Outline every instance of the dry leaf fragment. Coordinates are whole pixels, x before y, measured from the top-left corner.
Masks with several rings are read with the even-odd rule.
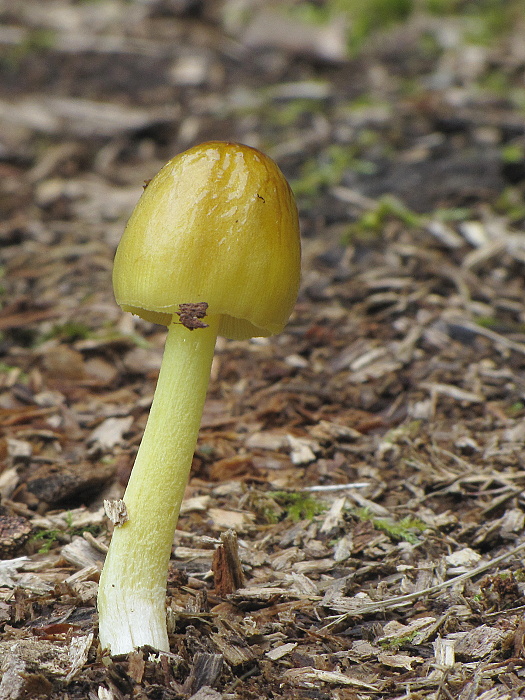
[[[91,434],[88,439],[88,444],[97,443],[104,450],[110,450],[117,445],[122,443],[124,434],[129,431],[133,422],[133,416],[127,416],[125,417],[110,417],[103,421]]]
[[[89,378],[99,382],[104,385],[109,385],[119,376],[119,371],[114,364],[105,360],[101,357],[94,357],[85,361],[84,364],[85,371]]]
[[[250,455],[234,455],[234,456],[221,459],[215,462],[210,469],[210,478],[215,481],[225,482],[229,480],[237,478],[256,472],[252,463],[252,459]]]
[[[46,374],[49,378],[59,381],[72,381],[84,379],[86,375],[83,357],[81,353],[66,345],[59,345],[52,347],[48,347],[43,354],[43,359],[42,363]]]

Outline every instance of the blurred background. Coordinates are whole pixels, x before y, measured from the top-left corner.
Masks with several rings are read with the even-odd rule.
[[[162,697],[181,697],[170,688],[193,677],[196,652],[222,654],[225,669],[218,685],[229,698],[299,698],[414,697],[502,700],[523,695],[523,564],[513,553],[524,537],[525,337],[525,0],[0,0],[0,557],[20,559],[0,571],[0,652],[35,648],[34,627],[48,628],[52,658],[65,654],[61,671],[37,666],[39,684],[52,698]],[[178,667],[170,672],[148,661],[143,689],[138,661],[127,675],[103,669],[96,656],[96,580],[110,535],[101,500],[122,496],[144,428],[161,360],[166,330],[121,312],[112,298],[111,273],[114,250],[145,182],[178,152],[207,139],[235,140],[260,148],[275,159],[290,181],[299,205],[304,247],[303,278],[299,300],[286,331],[273,339],[217,343],[209,394],[171,564],[168,589]],[[221,531],[236,528],[249,593],[227,603],[213,592],[210,564]],[[82,680],[70,683],[66,635],[85,633]],[[384,612],[383,600],[411,594],[409,605]]]

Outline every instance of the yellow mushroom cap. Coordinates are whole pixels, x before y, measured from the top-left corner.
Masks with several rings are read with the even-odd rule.
[[[286,323],[296,301],[300,277],[300,241],[297,208],[290,187],[276,164],[260,151],[244,145],[218,141],[200,144],[170,160],[148,184],[130,218],[116,252],[113,274],[113,285],[117,303],[124,309],[153,322],[169,325],[180,304],[207,302],[209,314],[221,314],[219,333],[235,340],[279,333]]]

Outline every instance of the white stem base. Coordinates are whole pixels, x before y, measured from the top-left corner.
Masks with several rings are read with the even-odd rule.
[[[108,649],[113,656],[129,653],[135,649],[148,645],[161,651],[169,651],[169,646],[166,623],[165,588],[154,594],[147,595],[147,591],[140,593],[116,587],[115,591],[107,597],[107,608],[105,613],[100,613],[99,631],[102,648]],[[99,596],[99,609],[101,605]]]
[[[169,328],[162,365],[152,406],[144,434],[124,497],[129,519],[126,523],[115,528],[100,580],[98,598],[100,643],[114,655],[127,653],[138,647],[146,644],[163,651],[169,651],[166,627],[165,595],[168,564],[181,503],[187,483],[203,410],[219,321],[219,317],[208,317],[209,328],[192,330],[174,322]]]

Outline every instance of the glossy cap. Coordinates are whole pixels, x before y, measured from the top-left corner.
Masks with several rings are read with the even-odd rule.
[[[147,186],[131,216],[116,252],[113,275],[115,298],[122,308],[153,322],[169,325],[180,304],[206,302],[209,314],[221,314],[219,334],[236,339],[271,335],[282,331],[295,304],[300,280],[300,241],[297,208],[288,183],[275,163],[260,151],[244,145],[218,141],[201,144],[177,156],[166,164]]]

